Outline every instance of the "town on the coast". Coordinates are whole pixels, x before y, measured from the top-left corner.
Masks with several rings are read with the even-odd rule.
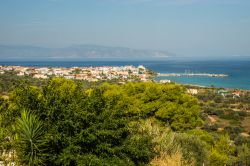
[[[34,78],[41,79],[47,79],[51,77],[63,77],[68,79],[83,80],[87,81],[92,82],[103,80],[111,80],[115,79],[125,81],[148,81],[152,80],[152,78],[156,76],[161,77],[171,77],[190,76],[194,76],[217,77],[225,77],[229,76],[225,74],[203,73],[156,73],[148,69],[142,65],[136,67],[132,65],[125,66],[113,66],[81,67],[72,67],[68,68],[64,67],[38,67],[16,66],[0,66],[0,74],[3,74],[7,72],[12,72],[19,76],[30,76]],[[160,80],[161,83],[170,83],[171,80],[162,79],[164,80]]]
[[[36,67],[14,66],[0,66],[0,74],[3,74],[7,72],[12,72],[19,76],[31,76],[34,78],[42,79],[46,79],[52,77],[63,77],[68,79],[83,80],[93,82],[101,80],[108,80],[117,79],[127,81],[135,81],[133,80],[146,81],[147,81],[153,78],[154,72],[151,71],[146,68],[142,65],[140,65],[137,67],[130,65],[128,66],[110,66],[88,67],[72,67],[68,68],[62,67]]]

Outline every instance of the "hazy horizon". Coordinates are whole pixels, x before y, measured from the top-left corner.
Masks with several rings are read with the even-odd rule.
[[[39,46],[53,48],[64,48],[73,45],[85,45],[85,44],[106,46],[111,47],[123,47],[141,50],[150,50],[165,51],[181,58],[218,59],[236,58],[250,58],[250,1],[244,0],[148,0],[45,0],[41,1],[27,0],[11,0],[0,2],[0,45],[24,45]]]

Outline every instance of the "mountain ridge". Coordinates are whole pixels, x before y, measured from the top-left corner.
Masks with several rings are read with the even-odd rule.
[[[38,46],[26,45],[0,45],[0,60],[106,60],[104,59],[111,60],[166,60],[171,57],[175,55],[166,51],[153,50],[141,49],[136,49],[124,47],[112,47],[108,46],[96,45],[87,44],[85,45],[72,45],[67,47],[57,48],[42,47]]]

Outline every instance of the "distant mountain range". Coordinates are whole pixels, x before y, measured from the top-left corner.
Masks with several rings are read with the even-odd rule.
[[[0,45],[0,60],[43,60],[47,61],[54,60],[166,60],[174,55],[166,51],[149,50],[135,49],[128,48],[122,47],[111,47],[95,45],[73,45],[69,47],[59,48],[50,48],[31,46],[27,46],[5,45]]]

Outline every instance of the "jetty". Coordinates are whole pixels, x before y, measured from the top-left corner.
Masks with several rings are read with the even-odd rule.
[[[157,73],[157,76],[160,77],[174,77],[189,76],[193,76],[208,77],[225,77],[229,76],[226,74],[222,74],[208,73]]]

